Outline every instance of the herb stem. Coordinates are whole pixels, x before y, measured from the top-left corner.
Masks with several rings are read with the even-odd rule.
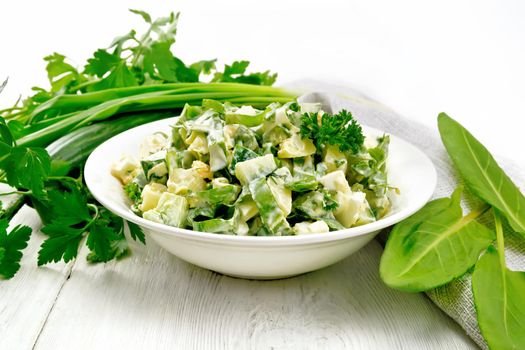
[[[83,88],[94,84],[100,81],[99,79],[95,79],[93,80],[89,80],[85,82],[81,83],[70,88],[71,91],[77,91]]]
[[[15,106],[13,107],[0,110],[0,114],[6,113],[7,112],[11,112],[17,110],[22,110],[22,107],[19,107]]]
[[[92,209],[95,213],[91,221],[85,225],[84,230],[87,230],[97,219],[99,215],[99,210],[97,206],[93,204],[89,203],[87,203],[88,208]]]
[[[138,42],[137,40],[138,45],[136,48],[135,55],[131,63],[131,66],[135,66],[143,52],[144,47],[148,40],[151,33],[153,29],[153,25],[150,25],[150,26],[147,31],[142,37]]]
[[[76,182],[76,180],[71,177],[67,176],[50,176],[46,178],[49,180],[62,181],[64,180],[67,181],[72,181]]]
[[[16,191],[6,192],[0,193],[0,196],[6,196],[15,194],[22,195],[31,195],[32,193],[32,191],[20,191],[14,190]]]

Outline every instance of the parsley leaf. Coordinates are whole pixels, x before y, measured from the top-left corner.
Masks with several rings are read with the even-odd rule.
[[[25,189],[31,191],[35,197],[45,197],[44,182],[51,170],[51,159],[46,150],[36,147],[32,148],[16,146],[15,139],[11,131],[4,118],[0,117],[0,167],[5,173],[6,182],[10,185],[19,189]]]
[[[65,62],[65,56],[55,52],[51,55],[45,57],[44,59],[47,63],[46,68],[48,74],[48,78],[51,85],[51,92],[57,92],[68,86],[80,83],[86,80],[73,66]]]
[[[40,266],[52,262],[58,262],[63,259],[66,262],[68,262],[77,256],[79,243],[83,237],[84,228],[75,228],[63,225],[61,222],[57,222],[45,226],[40,230],[50,237],[44,241],[38,253],[38,265]]]
[[[129,9],[129,11],[135,14],[137,14],[141,16],[147,24],[148,23],[152,24],[152,19],[150,15],[144,11],[133,9]]]
[[[244,74],[250,62],[246,61],[242,60],[244,61],[235,61],[230,65],[225,65],[223,76],[227,77],[231,77],[235,75],[239,75]]]
[[[116,54],[121,52],[124,45],[130,40],[135,40],[136,32],[135,30],[132,30],[127,33],[123,35],[117,37],[113,39],[113,40],[109,47],[114,49]]]
[[[48,192],[48,196],[52,214],[49,218],[52,222],[60,221],[63,225],[70,226],[80,224],[80,223],[89,221],[92,219],[87,204],[87,200],[80,190],[73,186],[69,191],[61,191],[53,189]]]
[[[91,226],[89,234],[87,240],[87,245],[96,255],[100,261],[105,262],[111,260],[112,256],[111,242],[118,240],[118,235],[111,227],[107,226],[107,222],[104,220],[98,220],[95,224]]]
[[[179,59],[173,56],[170,48],[174,41],[174,40],[153,43],[150,47],[144,54],[144,58],[143,62],[144,66],[144,71],[148,73],[153,79],[158,79],[170,82],[197,82],[199,77],[196,71],[188,67]]]
[[[118,55],[109,53],[103,49],[98,49],[94,54],[93,58],[88,59],[87,63],[84,68],[84,73],[102,78],[105,74],[115,68],[122,60]]]
[[[129,69],[124,61],[122,61],[112,69],[109,75],[98,82],[89,87],[89,91],[96,91],[114,88],[134,86],[138,86],[138,82],[133,73]]]
[[[95,91],[113,88],[133,86],[139,85],[137,79],[127,66],[126,59],[122,59],[119,54],[111,54],[103,49],[99,49],[94,53],[94,57],[89,59],[84,69],[84,73],[89,75],[96,76],[103,79],[88,87],[88,91]]]
[[[224,71],[215,73],[214,78],[211,80],[214,82],[232,82],[252,84],[259,85],[271,85],[275,82],[277,78],[277,74],[271,74],[270,71],[267,71],[259,73],[255,73],[245,74],[250,62],[248,61],[235,61],[230,65],[225,65]]]
[[[197,72],[198,75],[203,74],[210,74],[216,67],[216,59],[212,59],[214,60],[202,60],[194,63],[190,65],[190,68]]]
[[[128,221],[128,225],[130,232],[131,237],[136,241],[138,240],[144,244],[146,244],[145,240],[145,236],[144,233],[141,228],[137,225],[133,223]]]
[[[35,197],[45,197],[44,182],[49,174],[51,167],[51,160],[49,154],[42,148],[12,147],[4,162],[0,162],[2,167],[5,171],[8,184],[17,188],[30,190]]]
[[[79,189],[72,187],[69,191],[49,190],[49,205],[46,209],[51,214],[46,214],[46,219],[51,222],[42,228],[42,232],[50,236],[43,243],[39,252],[38,264],[42,265],[51,262],[57,262],[61,260],[68,262],[77,256],[79,243],[87,233],[87,246],[91,251],[86,258],[91,262],[106,262],[112,259],[121,257],[129,253],[124,232],[123,220],[103,207],[88,203],[86,197]],[[92,216],[88,208],[92,208],[96,213]]]
[[[8,224],[7,220],[0,220],[0,277],[7,279],[12,278],[20,268],[20,261],[22,257],[22,250],[27,247],[28,242],[32,231],[30,227],[17,225],[8,235],[7,230]]]
[[[47,207],[46,220],[48,223],[40,230],[49,236],[43,243],[38,254],[38,266],[51,262],[57,262],[63,259],[66,263],[77,256],[78,248],[80,242],[86,230],[94,220],[90,214],[88,207],[87,199],[79,189],[75,187],[71,187],[69,191],[62,191],[55,189],[48,190],[48,199],[49,207]]]
[[[0,117],[0,143],[2,143],[9,147],[14,147],[15,145],[14,138],[12,132],[8,126],[4,118]],[[2,152],[1,154],[7,154],[7,152]]]
[[[332,115],[324,113],[319,117],[319,113],[306,113],[301,116],[301,124],[300,131],[302,138],[312,139],[318,151],[322,150],[323,145],[338,145],[341,152],[349,151],[350,149],[353,153],[357,153],[363,144],[364,138],[361,127],[353,117],[351,113],[343,109],[338,114]]]
[[[104,208],[100,207],[98,210],[98,217],[97,219],[90,228],[87,240],[87,244],[91,251],[87,258],[91,262],[106,262],[114,258],[117,258],[124,255],[127,249],[127,245],[124,233],[124,229],[123,220],[117,216],[116,216]]]
[[[97,263],[106,262],[112,259],[120,259],[130,254],[128,243],[124,238],[119,240],[115,240],[110,242],[110,249],[112,253],[112,258],[107,260],[102,260],[93,250],[88,254],[86,258],[89,262],[93,263]]]

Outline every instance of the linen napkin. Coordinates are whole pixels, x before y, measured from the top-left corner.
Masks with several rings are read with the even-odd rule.
[[[437,128],[437,115],[435,128],[429,128],[415,121],[406,119],[383,105],[368,98],[362,94],[349,88],[343,88],[313,81],[298,81],[285,86],[305,91],[316,91],[301,96],[299,100],[306,102],[323,102],[325,111],[335,113],[344,108],[350,111],[360,123],[386,132],[404,139],[416,146],[428,155],[434,164],[438,174],[438,183],[432,198],[449,197],[461,181],[441,141]],[[471,274],[467,272],[465,276],[446,285],[426,293],[429,298],[440,308],[464,328],[467,334],[483,349],[489,349],[477,325],[476,314],[471,287]],[[517,236],[506,226],[505,252],[508,267],[513,270],[525,271],[525,242]],[[523,192],[525,188],[525,173],[519,165],[495,156],[496,160],[514,182]],[[478,206],[480,202],[465,188],[462,205],[465,213]],[[494,223],[490,213],[480,219],[485,224],[492,228]]]

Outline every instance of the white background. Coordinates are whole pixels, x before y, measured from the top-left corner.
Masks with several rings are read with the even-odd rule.
[[[279,82],[283,83],[297,79],[310,78],[352,86],[387,105],[404,115],[435,127],[437,113],[445,111],[465,125],[492,151],[524,164],[525,70],[525,1],[381,1],[256,1],[252,0],[218,1],[116,1],[106,0],[74,1],[70,0],[50,1],[1,1],[0,8],[0,80],[9,75],[9,84],[0,98],[0,108],[13,103],[20,93],[27,94],[32,85],[46,86],[45,65],[41,58],[55,51],[65,54],[77,65],[82,65],[95,49],[108,45],[114,37],[135,28],[142,28],[140,18],[128,12],[127,8],[145,9],[155,16],[167,15],[171,10],[182,12],[179,28],[178,41],[175,45],[176,54],[187,62],[217,57],[222,63],[244,58],[252,61],[254,69],[270,69],[279,72]]]

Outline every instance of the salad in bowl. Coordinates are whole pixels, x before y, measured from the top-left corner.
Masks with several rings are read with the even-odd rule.
[[[417,211],[430,199],[436,185],[436,172],[431,161],[422,151],[394,135],[359,124],[349,112],[325,113],[331,106],[318,104],[313,99],[306,103],[270,104],[264,110],[206,100],[199,106],[186,106],[180,115],[139,126],[112,137],[92,152],[86,163],[84,175],[87,186],[96,200],[109,210],[130,223],[130,235],[138,227],[144,231],[148,248],[156,244],[183,260],[205,268],[236,277],[263,279],[283,278],[323,268],[350,255],[372,240],[380,230],[399,222]]]
[[[111,172],[121,183],[134,213],[149,221],[175,227],[204,232],[245,236],[291,236],[342,230],[375,222],[389,214],[392,208],[392,198],[397,190],[389,185],[386,166],[390,139],[388,135],[364,136],[362,128],[348,111],[343,110],[334,115],[324,112],[320,103],[304,103],[292,102],[282,105],[275,102],[262,111],[246,105],[240,107],[212,100],[204,100],[201,106],[186,106],[180,116],[173,119],[169,127],[148,135],[141,143],[138,154],[125,154],[112,164]]]

